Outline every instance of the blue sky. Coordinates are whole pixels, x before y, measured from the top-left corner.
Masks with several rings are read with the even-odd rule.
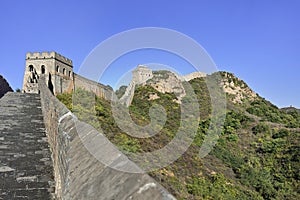
[[[137,0],[101,0],[71,1],[1,0],[0,5],[0,21],[1,26],[0,51],[1,55],[0,64],[0,72],[8,81],[14,89],[22,87],[23,75],[25,64],[25,54],[29,51],[55,51],[73,60],[75,73],[78,69],[88,54],[101,42],[113,35],[129,29],[143,27],[161,27],[173,29],[183,33],[193,38],[206,49],[220,70],[230,71],[247,82],[249,86],[262,96],[280,107],[292,105],[300,107],[300,91],[299,87],[300,67],[300,1],[294,0],[285,1],[281,0],[254,0],[250,1],[242,0],[221,0],[217,1],[211,0],[172,1],[156,0],[147,1]],[[152,60],[146,56],[141,56],[141,60],[126,61],[124,65],[119,61],[120,68],[125,68],[135,63],[159,62],[159,56]]]

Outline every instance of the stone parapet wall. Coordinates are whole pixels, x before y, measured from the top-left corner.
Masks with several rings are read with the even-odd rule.
[[[136,85],[134,81],[131,81],[127,88],[126,89],[125,93],[124,94],[120,99],[119,102],[122,104],[127,106],[128,107],[129,107],[132,101],[134,96],[135,88]]]
[[[172,200],[176,199],[161,186],[145,173],[138,173],[132,174],[115,170],[105,165],[90,154],[90,153],[85,147],[78,133],[85,136],[85,140],[93,142],[95,137],[102,142],[100,146],[93,146],[95,155],[100,155],[110,160],[116,166],[121,166],[125,168],[136,167],[129,159],[116,149],[114,145],[102,134],[98,132],[91,126],[78,120],[65,106],[52,95],[43,81],[46,78],[42,76],[40,79],[39,86],[43,113],[48,140],[52,151],[52,156],[54,164],[54,172],[56,184],[56,198],[65,200],[78,199],[108,199],[123,200],[127,199],[138,200]]]
[[[74,73],[74,84],[75,90],[79,88],[92,92],[97,96],[103,98],[107,100],[111,100],[112,98],[113,89],[109,86],[106,86],[95,81],[90,80]]]

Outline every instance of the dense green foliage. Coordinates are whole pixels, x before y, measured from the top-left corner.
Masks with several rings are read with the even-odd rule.
[[[149,173],[178,199],[242,199],[300,199],[300,149],[299,145],[300,131],[300,112],[285,112],[260,97],[251,102],[247,101],[243,104],[239,105],[228,102],[228,109],[225,122],[218,142],[212,152],[204,158],[200,159],[198,155],[199,149],[209,129],[211,113],[210,96],[203,77],[189,81],[198,97],[201,115],[197,134],[190,148],[176,161],[169,166]],[[134,138],[122,132],[116,124],[112,115],[110,102],[96,97],[93,105],[89,110],[80,104],[72,105],[72,94],[62,94],[57,97],[81,119],[90,123],[96,128],[103,130],[104,134],[125,153],[129,155],[128,153],[153,151],[161,148],[171,141],[180,126],[180,104],[175,102],[176,96],[171,93],[161,93],[149,86],[136,87],[134,99],[129,109],[133,121],[140,125],[146,125],[150,122],[149,109],[154,104],[162,105],[165,109],[167,114],[167,122],[159,134],[147,139],[140,139]],[[77,90],[73,98],[80,97],[80,102],[91,103],[87,99],[90,94],[82,90]],[[244,82],[229,74],[227,78],[244,87],[248,87]],[[150,94],[157,94],[160,98],[149,101]],[[161,72],[163,78],[165,73]]]
[[[282,111],[275,106],[273,105],[269,102],[261,98],[260,98],[255,101],[251,102],[250,106],[247,108],[247,112],[256,116],[261,117],[261,120],[268,121],[270,122],[283,124],[287,125],[287,127],[291,128],[295,128],[300,127],[300,115],[299,113],[295,111],[296,112],[285,113],[287,112]]]

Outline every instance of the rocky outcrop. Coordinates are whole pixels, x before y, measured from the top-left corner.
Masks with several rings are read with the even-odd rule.
[[[246,83],[240,79],[236,77],[232,74],[227,72],[222,72],[223,78],[221,82],[221,86],[223,87],[224,92],[226,92],[234,103],[242,103],[244,99],[247,99],[251,101],[254,100],[257,96],[257,95],[254,91],[250,89]]]
[[[182,99],[186,94],[185,88],[183,86],[183,82],[187,82],[197,78],[207,78],[212,75],[201,72],[194,72],[185,76],[181,76],[177,74],[170,71],[164,70],[152,71],[144,66],[138,66],[133,72],[133,77],[131,82],[127,88],[125,94],[121,97],[120,102],[128,107],[131,103],[134,96],[134,92],[137,85],[149,85],[158,91],[162,93],[174,93],[177,98],[176,102],[180,104]],[[235,103],[242,103],[246,99],[250,100],[254,100],[257,96],[255,92],[248,87],[246,83],[232,74],[227,72],[220,72],[222,76],[222,80],[218,82],[231,99]],[[152,94],[149,100],[154,100],[158,98],[157,94]]]
[[[3,76],[0,75],[0,98],[4,96],[4,94],[10,91],[13,91],[11,87],[10,87],[8,83],[3,77]]]
[[[186,95],[184,87],[183,87],[181,79],[174,73],[169,71],[161,70],[159,71],[155,71],[154,70],[152,79],[149,79],[145,84],[149,85],[158,91],[162,93],[173,93],[176,95],[178,103],[180,103],[183,96],[184,97]]]

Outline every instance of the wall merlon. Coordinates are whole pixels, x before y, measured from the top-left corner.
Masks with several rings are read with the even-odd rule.
[[[73,64],[72,60],[69,59],[53,51],[51,52],[30,52],[26,53],[26,60],[30,60],[45,59],[55,59],[71,66],[72,68]]]

